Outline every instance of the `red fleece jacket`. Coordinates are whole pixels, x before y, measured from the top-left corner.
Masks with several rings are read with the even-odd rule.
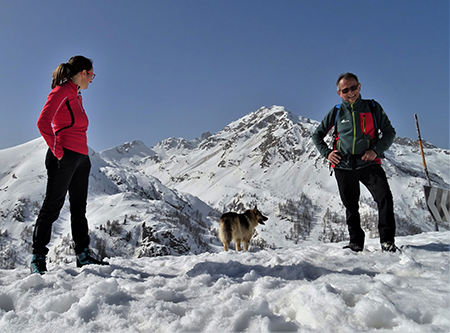
[[[79,94],[77,85],[70,81],[68,81],[63,84],[54,88],[49,95],[37,122],[37,126],[41,134],[57,159],[63,157],[63,148],[65,148],[88,156],[87,136],[86,134],[89,122],[83,107],[81,94]]]

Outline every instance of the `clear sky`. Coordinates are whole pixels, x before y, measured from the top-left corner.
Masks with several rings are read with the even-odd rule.
[[[74,55],[81,54],[93,59],[96,79],[83,94],[84,105],[89,117],[88,143],[96,152],[134,140],[141,140],[149,147],[169,137],[195,138],[207,131],[215,133],[233,121],[263,106],[280,105],[295,114],[319,120],[341,99],[336,93],[335,82],[340,73],[350,71],[358,75],[361,82],[363,98],[373,98],[380,102],[400,136],[418,139],[413,114],[418,113],[423,138],[442,148],[449,148],[449,0],[316,0],[208,0],[84,1],[22,1],[0,0],[0,149],[11,147],[39,137],[36,121],[50,91],[51,75],[54,69]]]

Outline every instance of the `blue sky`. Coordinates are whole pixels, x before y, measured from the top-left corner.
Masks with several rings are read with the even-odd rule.
[[[445,0],[354,0],[329,1],[277,0],[236,0],[58,1],[18,1],[0,0],[1,7],[0,16],[0,149],[11,147],[39,137],[36,121],[50,91],[51,75],[54,69],[74,55],[81,54],[93,59],[97,77],[87,90],[83,91],[83,101],[90,120],[88,143],[95,150],[99,151],[134,140],[141,140],[149,147],[169,137],[195,138],[207,131],[215,133],[233,121],[264,106],[280,105],[295,114],[319,120],[341,99],[336,95],[335,82],[340,73],[350,71],[358,75],[362,84],[362,96],[380,102],[400,136],[418,139],[413,114],[418,113],[423,138],[442,148],[449,148],[449,1]]]

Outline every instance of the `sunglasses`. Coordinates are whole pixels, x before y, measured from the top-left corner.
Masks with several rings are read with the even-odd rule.
[[[341,93],[346,94],[350,91],[352,91],[352,92],[358,89],[359,85],[359,83],[355,85],[348,88],[343,89],[342,88]]]
[[[94,72],[88,71],[86,72],[89,73],[91,76],[92,81],[96,76],[96,74],[92,73]]]

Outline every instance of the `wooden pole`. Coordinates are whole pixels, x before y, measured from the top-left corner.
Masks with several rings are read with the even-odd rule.
[[[416,125],[418,136],[418,140],[421,152],[423,164],[427,180],[428,186],[432,187],[431,186],[431,184],[427,167],[422,142],[419,126],[417,114],[414,114]]]

